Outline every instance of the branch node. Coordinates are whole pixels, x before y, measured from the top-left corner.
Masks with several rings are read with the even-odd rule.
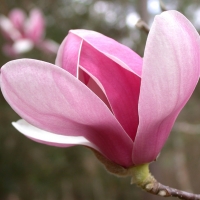
[[[168,194],[166,190],[160,190],[158,193],[158,195],[164,197],[169,195],[166,194]]]
[[[154,185],[151,183],[150,183],[146,185],[145,188],[147,191],[151,191],[153,189]]]

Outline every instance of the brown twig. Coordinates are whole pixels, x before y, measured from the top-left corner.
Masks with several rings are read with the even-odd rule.
[[[131,184],[135,183],[136,184],[147,192],[152,194],[157,195],[164,197],[170,197],[170,196],[174,197],[178,197],[179,199],[190,200],[200,200],[200,194],[195,194],[183,191],[166,186],[158,182],[151,174],[149,170],[149,164],[145,164],[131,167],[132,168],[125,168],[109,160],[101,154],[95,150],[91,149],[100,162],[104,165],[109,172],[118,176],[127,177],[125,176],[130,176],[132,177],[131,182]]]
[[[145,165],[138,166],[131,169],[128,169],[132,171],[133,178],[138,186],[139,186],[146,191],[155,195],[158,195],[164,197],[170,197],[170,196],[174,197],[178,197],[179,199],[190,200],[200,200],[200,194],[195,194],[183,191],[166,186],[160,183],[153,177],[149,171],[148,164],[143,164]]]
[[[167,11],[165,4],[161,1],[163,0],[159,0],[160,7],[162,11],[162,12]]]
[[[146,185],[145,185],[143,189],[144,189],[148,192],[153,194],[165,197],[170,197],[170,196],[174,197],[178,197],[179,199],[190,200],[200,200],[200,194],[195,194],[187,192],[172,188],[168,186],[163,185],[160,183],[156,181],[153,185],[150,183]]]
[[[136,27],[148,34],[150,30],[150,29],[146,23],[142,20],[141,19],[137,21],[139,22],[136,23]]]
[[[136,27],[143,31],[147,34],[149,33],[150,29],[151,28],[149,28],[147,23],[141,19],[140,18],[136,24]],[[167,11],[167,10],[164,3],[163,4],[162,0],[159,0],[160,7],[162,11],[163,13],[163,11]]]

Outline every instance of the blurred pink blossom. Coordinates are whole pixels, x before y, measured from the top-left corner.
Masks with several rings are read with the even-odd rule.
[[[168,137],[175,121],[179,113],[190,97],[199,79],[200,65],[200,39],[198,33],[188,20],[177,11],[167,11],[155,17],[152,27],[148,36],[143,59],[130,49],[107,37],[97,32],[84,30],[71,30],[60,46],[55,65],[41,61],[28,59],[23,59],[12,61],[4,65],[1,70],[1,90],[6,100],[11,106],[23,119],[13,123],[14,127],[29,138],[35,141],[53,146],[66,147],[77,145],[89,146],[120,166],[127,167],[151,162],[156,159]],[[16,24],[20,25],[23,20],[19,19]]]
[[[45,24],[44,17],[40,9],[32,9],[28,18],[22,10],[18,8],[14,9],[9,13],[8,18],[2,15],[0,17],[0,29],[2,33],[2,34],[7,41],[7,42],[8,43],[3,46],[3,51],[6,55],[11,57],[15,57],[19,56],[19,55],[29,51],[34,47],[35,47],[47,53],[57,53],[58,48],[58,44],[52,40],[47,40],[44,38],[45,32]]]

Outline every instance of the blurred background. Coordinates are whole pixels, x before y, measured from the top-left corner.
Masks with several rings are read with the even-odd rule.
[[[103,167],[97,160],[91,151],[83,147],[59,148],[42,145],[34,142],[28,139],[18,132],[11,126],[11,122],[20,119],[11,108],[0,95],[0,200],[107,200],[139,199],[158,200],[163,198],[146,193],[136,186],[130,184],[130,178],[118,178],[106,172]],[[45,37],[59,43],[64,39],[70,29],[91,29],[102,33],[128,46],[142,56],[147,36],[144,32],[135,28],[135,23],[137,19],[141,18],[151,27],[154,16],[162,12],[160,8],[158,0],[118,0],[114,1],[82,0],[1,0],[0,7],[0,14],[7,16],[13,8],[22,8],[27,15],[32,8],[38,8],[42,10],[46,21],[46,32]],[[198,85],[192,97],[179,116],[171,134],[157,161],[151,164],[151,170],[153,174],[161,183],[180,189],[192,192],[200,193],[200,175],[200,85]],[[200,32],[200,2],[197,0],[163,0],[166,9],[174,9],[183,13],[193,24]],[[53,63],[57,54],[46,54],[39,49],[35,48],[24,54],[18,56],[38,59]],[[0,66],[14,58],[5,55],[1,49],[0,51]],[[0,35],[0,50],[7,41],[4,37]]]

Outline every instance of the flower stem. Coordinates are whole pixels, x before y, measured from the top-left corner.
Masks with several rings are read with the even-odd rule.
[[[195,194],[183,191],[166,186],[158,182],[151,174],[149,170],[149,163],[135,166],[129,168],[125,168],[111,161],[95,150],[91,149],[94,153],[97,158],[105,167],[109,172],[117,176],[125,177],[127,176],[131,176],[132,178],[131,180],[131,184],[135,183],[136,184],[147,192],[152,194],[161,196],[166,197],[170,197],[170,196],[174,197],[178,197],[179,199],[190,200],[200,200],[200,194]]]
[[[140,187],[146,191],[155,195],[157,195],[165,197],[171,197],[169,196],[178,197],[179,199],[190,200],[200,200],[200,194],[195,194],[183,191],[166,186],[160,183],[153,177],[149,171],[148,163],[143,165],[136,166],[134,167],[129,169],[132,176],[133,177],[131,183],[135,183],[134,182]]]

